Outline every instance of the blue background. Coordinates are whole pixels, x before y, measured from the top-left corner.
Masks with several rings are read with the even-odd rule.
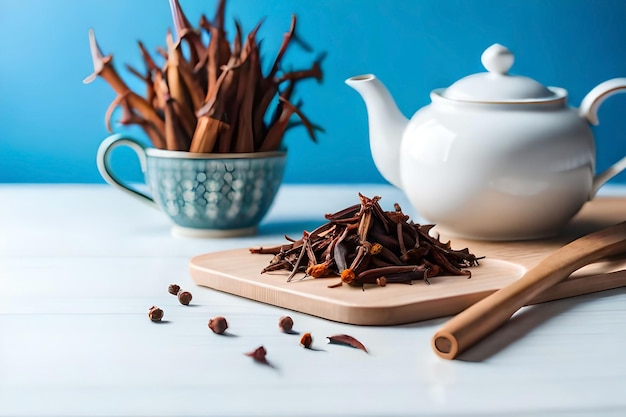
[[[374,167],[369,151],[366,112],[359,95],[343,83],[350,76],[370,72],[376,74],[393,93],[401,110],[408,116],[429,102],[429,90],[446,86],[468,74],[481,71],[480,56],[483,50],[496,41],[509,47],[517,57],[512,72],[529,76],[545,84],[568,88],[571,102],[575,107],[591,88],[607,79],[626,75],[626,0],[278,0],[228,0],[227,20],[231,28],[234,17],[241,21],[247,33],[262,17],[266,18],[260,34],[267,63],[274,56],[294,12],[298,17],[299,34],[319,52],[329,52],[323,64],[325,79],[321,85],[309,80],[296,93],[304,102],[303,111],[326,130],[313,145],[303,129],[290,130],[284,142],[290,151],[285,183],[340,183],[385,182]],[[143,69],[136,42],[141,39],[151,51],[164,44],[165,30],[172,26],[168,0],[0,0],[0,171],[0,182],[102,182],[94,163],[97,147],[108,134],[104,126],[104,112],[116,95],[102,79],[86,86],[81,81],[93,71],[88,44],[88,28],[94,28],[102,51],[113,54],[116,67],[131,86],[141,91],[144,86],[122,67],[126,63]],[[601,125],[595,129],[600,171],[626,154],[626,94],[610,98],[599,111]],[[216,0],[180,0],[184,11],[195,25],[202,12],[213,17]],[[137,160],[122,149],[115,154],[116,164],[126,178],[141,180]],[[292,48],[284,61],[296,67],[308,67],[313,56]],[[145,140],[139,130],[118,127],[117,132],[126,132]],[[613,182],[626,182],[626,174],[620,174]]]

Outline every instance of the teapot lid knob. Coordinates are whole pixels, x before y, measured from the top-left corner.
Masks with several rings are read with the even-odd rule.
[[[530,78],[517,75],[512,75],[508,73],[514,62],[514,55],[509,49],[502,45],[496,43],[485,50],[481,57],[481,62],[488,72],[483,72],[469,75],[457,81],[440,94],[445,98],[460,101],[490,103],[516,103],[534,101],[547,101],[562,98],[565,93],[557,93],[553,90]]]
[[[510,50],[504,46],[497,43],[492,45],[484,51],[481,57],[481,61],[484,67],[491,73],[495,73],[503,75],[507,74],[514,62],[514,56]]]

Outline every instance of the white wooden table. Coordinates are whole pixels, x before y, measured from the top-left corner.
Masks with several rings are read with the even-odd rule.
[[[171,236],[169,219],[157,211],[106,185],[1,185],[0,190],[0,416],[238,416],[406,416],[425,415],[464,416],[511,415],[626,416],[626,290],[618,289],[526,308],[504,328],[454,362],[438,358],[430,349],[430,338],[445,319],[392,327],[361,327],[335,323],[195,286],[188,273],[189,258],[200,253],[283,242],[283,234],[297,236],[323,222],[323,214],[357,203],[356,194],[381,195],[384,208],[398,201],[408,214],[414,215],[404,197],[394,188],[383,186],[284,186],[256,237],[218,240],[178,238]],[[283,313],[293,316],[296,331],[313,333],[315,351],[299,347],[299,337],[278,332],[277,320]],[[325,336],[345,332],[364,342],[370,353],[326,343]],[[206,327],[209,317],[224,315],[229,323],[230,336],[217,336]],[[192,306],[182,306],[166,289],[173,282],[193,293]],[[263,344],[273,368],[257,364],[243,354]],[[165,323],[150,323],[146,311],[154,304],[165,310]],[[620,187],[608,191],[625,193]]]

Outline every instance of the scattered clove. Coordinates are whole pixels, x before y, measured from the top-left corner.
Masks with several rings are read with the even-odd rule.
[[[335,289],[343,284],[361,287],[368,283],[383,287],[392,283],[410,283],[416,280],[423,280],[428,283],[428,279],[440,275],[457,275],[471,277],[471,272],[467,268],[478,266],[480,258],[471,253],[467,248],[460,250],[452,249],[450,241],[443,243],[436,237],[431,236],[430,232],[434,225],[422,225],[413,223],[396,202],[393,211],[384,211],[379,203],[380,197],[369,198],[359,194],[360,203],[325,216],[328,221],[311,232],[304,232],[301,239],[288,238],[289,243],[273,247],[250,248],[250,253],[275,255],[268,265],[260,273],[284,270],[290,272],[287,281],[291,281],[298,272],[313,278],[340,277],[340,282],[328,286]]]
[[[164,315],[164,311],[156,306],[153,306],[149,308],[148,316],[152,322],[160,322]]]
[[[300,340],[300,345],[304,346],[303,347],[308,349],[311,348],[311,347],[313,340],[311,333],[307,333],[309,332],[303,334]]]
[[[208,325],[208,326],[214,333],[222,335],[228,328],[228,325],[226,319],[222,316],[218,316],[209,320]]]
[[[180,286],[176,284],[170,284],[168,287],[168,292],[173,295],[177,295],[180,290]]]
[[[351,336],[343,334],[336,335],[327,337],[330,344],[337,344],[349,346],[354,348],[363,350],[363,351],[367,352],[367,350],[363,344],[355,338]]]
[[[279,327],[282,331],[287,333],[292,331],[293,325],[293,319],[289,316],[281,316],[279,320]]]
[[[185,305],[189,305],[192,299],[192,295],[190,292],[186,291],[179,291],[177,294],[178,300],[181,304]]]

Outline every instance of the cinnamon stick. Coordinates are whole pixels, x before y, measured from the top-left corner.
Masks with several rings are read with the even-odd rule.
[[[193,27],[181,8],[179,0],[169,0],[174,30],[167,29],[164,47],[157,46],[156,52],[165,62],[162,67],[158,66],[142,42],[137,41],[145,66],[145,73],[127,64],[127,69],[146,84],[145,98],[132,91],[115,69],[112,55],[104,55],[97,44],[93,29],[88,32],[94,72],[83,81],[88,83],[99,77],[105,80],[117,94],[118,98],[110,105],[105,115],[105,124],[110,130],[113,111],[119,106],[126,108],[122,124],[136,124],[146,132],[155,147],[163,149],[221,153],[245,153],[279,149],[286,131],[293,126],[303,125],[315,142],[315,131],[321,129],[309,121],[301,111],[302,102],[288,103],[296,84],[307,78],[322,79],[320,59],[316,60],[310,69],[285,72],[281,64],[289,46],[294,43],[311,52],[296,34],[296,16],[292,16],[290,28],[284,36],[276,57],[265,76],[262,67],[261,43],[257,38],[263,19],[245,37],[239,22],[235,21],[235,37],[231,47],[225,28],[225,16],[226,0],[218,0],[216,12],[212,21],[202,14],[197,28]],[[267,122],[269,107],[279,96],[273,116]],[[295,114],[301,121],[294,123],[289,119]]]
[[[207,115],[204,115],[198,118],[198,125],[191,141],[190,149],[189,151],[193,153],[208,153],[215,152],[214,148],[219,134],[229,128],[229,125],[219,120],[213,118]]]
[[[446,359],[453,359],[487,335],[508,321],[511,316],[523,306],[538,298],[556,284],[566,279],[570,274],[584,266],[606,257],[626,253],[626,221],[580,238],[564,246],[545,258],[518,280],[511,284],[497,291],[458,314],[436,332],[431,342],[432,347],[437,355]]]

